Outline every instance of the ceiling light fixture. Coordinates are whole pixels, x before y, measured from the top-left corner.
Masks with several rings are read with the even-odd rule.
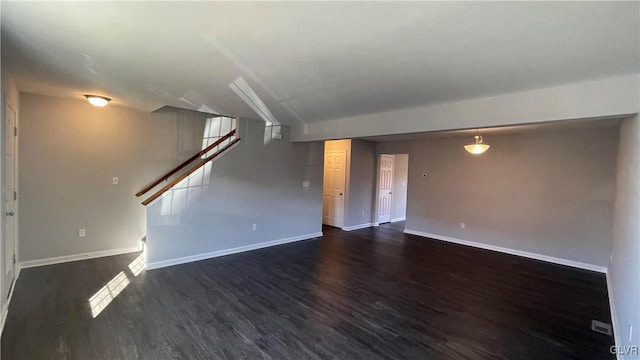
[[[478,128],[477,130],[476,128],[475,143],[473,144],[469,144],[464,146],[465,150],[472,154],[481,154],[488,150],[491,146],[483,143],[483,138],[479,134]]]
[[[95,95],[85,95],[86,98],[91,105],[98,107],[103,107],[107,105],[107,104],[112,100],[106,97]]]

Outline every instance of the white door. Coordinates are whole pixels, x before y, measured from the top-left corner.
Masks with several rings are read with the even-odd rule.
[[[324,168],[323,193],[323,224],[338,227],[343,227],[345,181],[346,153],[344,149],[339,151],[325,151]]]
[[[5,163],[5,221],[5,242],[4,246],[5,252],[5,261],[6,267],[5,269],[6,279],[14,279],[15,263],[15,233],[16,223],[15,219],[16,187],[16,137],[17,133],[16,124],[16,112],[8,105],[6,105],[6,131],[5,144],[6,148]],[[11,287],[8,287],[9,292]]]
[[[381,155],[378,188],[379,199],[378,204],[378,223],[383,223],[390,222],[391,218],[392,198],[393,174],[394,156],[390,155]]]

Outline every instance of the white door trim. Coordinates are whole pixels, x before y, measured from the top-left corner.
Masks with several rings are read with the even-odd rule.
[[[13,179],[13,189],[7,189],[6,173],[8,173],[6,159],[6,148],[7,144],[3,144],[4,151],[3,162],[3,167],[5,167],[5,175],[2,180],[6,198],[13,196],[13,191],[17,191],[17,174],[18,166],[17,151],[18,147],[17,140],[17,135],[14,129],[7,127],[9,119],[8,112],[10,111],[13,115],[13,126],[16,130],[18,126],[18,112],[5,100],[5,135],[4,140],[6,141],[7,137],[11,137],[13,141],[13,167],[12,171]],[[8,249],[7,242],[12,241],[13,254],[3,254],[4,261],[7,261],[7,256],[11,256],[9,264],[5,264],[2,274],[3,279],[8,275],[7,268],[11,266],[11,271],[10,285],[7,291],[11,293],[11,287],[15,284],[17,267],[17,261],[13,261],[14,257],[17,259],[17,230],[18,226],[17,219],[17,198],[13,202],[11,211],[14,213],[9,220],[13,222],[13,234],[12,239],[7,239],[6,229],[8,216],[5,213],[7,209],[5,204],[3,204],[2,224],[3,238],[3,249]]]

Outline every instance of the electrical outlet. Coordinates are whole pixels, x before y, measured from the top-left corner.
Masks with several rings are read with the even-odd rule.
[[[79,229],[78,232],[78,237],[80,237],[81,238],[86,236],[86,229]]]
[[[254,223],[252,226],[252,230],[255,231],[257,230],[257,224]]]
[[[112,182],[112,184],[117,185],[119,182],[119,178],[117,177],[113,177]]]
[[[460,223],[460,228],[463,229],[467,228],[466,227],[466,224],[463,222]]]

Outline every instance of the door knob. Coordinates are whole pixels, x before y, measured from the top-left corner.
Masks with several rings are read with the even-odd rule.
[[[344,194],[340,193],[338,194],[341,196]]]
[[[10,212],[9,212],[4,213],[8,216],[14,216],[15,213],[12,211]]]

